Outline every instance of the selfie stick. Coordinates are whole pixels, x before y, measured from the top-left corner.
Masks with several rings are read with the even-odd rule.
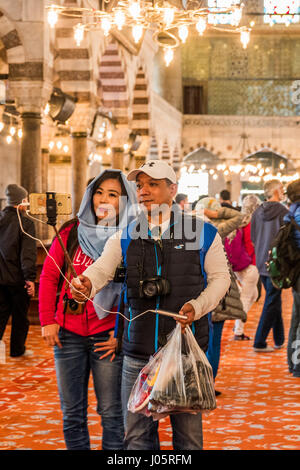
[[[57,205],[55,197],[56,192],[47,192],[46,195],[47,196],[46,203],[47,216],[48,218],[47,224],[53,227],[56,234],[57,238],[64,253],[64,255],[74,278],[77,278],[78,276],[75,270],[71,259],[65,247],[59,232],[56,227],[57,211]],[[78,278],[76,281],[77,284],[81,285],[80,281]]]
[[[157,313],[165,316],[169,316],[178,319],[186,319],[189,318],[185,315],[181,315],[176,313],[170,312],[163,310],[159,310],[159,309],[157,310],[149,310],[153,313]]]

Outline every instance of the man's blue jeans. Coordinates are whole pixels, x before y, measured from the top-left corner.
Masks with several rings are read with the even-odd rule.
[[[131,413],[127,408],[128,400],[133,386],[141,369],[146,365],[148,361],[136,359],[125,356],[123,362],[122,385],[122,400],[125,428],[125,450],[159,450],[160,446],[158,432],[158,421],[155,421],[150,417],[137,413]],[[173,450],[200,450],[203,448],[202,425],[202,418],[201,414],[194,415],[186,413],[170,415],[170,419],[173,432]]]
[[[63,348],[55,346],[54,350],[57,379],[63,415],[63,428],[66,445],[68,450],[90,450],[90,443],[87,420],[88,396],[88,387],[90,372],[92,372],[95,392],[97,400],[97,412],[101,417],[101,422],[103,429],[102,448],[106,450],[122,450],[124,437],[121,401],[121,381],[122,359],[119,355],[111,362],[109,357],[99,360],[100,353],[94,353],[95,343],[108,340],[108,335],[104,333],[86,337],[75,334],[61,328],[58,334]]]
[[[282,319],[281,298],[281,291],[275,288],[272,283],[270,277],[261,275],[260,276],[266,292],[265,296],[265,300],[262,313],[259,322],[256,332],[254,343],[254,348],[265,348],[267,344],[266,340],[271,329],[273,330],[273,338],[276,346],[281,346],[284,342],[284,328]]]
[[[206,355],[209,361],[212,368],[213,374],[213,378],[215,379],[217,375],[220,359],[221,351],[221,347],[222,333],[225,321],[219,321],[217,322],[213,322],[210,327],[209,334],[209,342],[208,349]]]
[[[292,314],[291,323],[289,332],[287,354],[289,370],[293,375],[295,377],[300,377],[300,291],[293,290],[293,298],[294,298]],[[300,278],[298,283],[300,285]]]

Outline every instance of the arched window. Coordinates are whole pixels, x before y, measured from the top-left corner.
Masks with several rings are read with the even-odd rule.
[[[282,24],[298,23],[300,18],[300,0],[264,0],[264,22],[269,24],[273,24],[277,23]]]

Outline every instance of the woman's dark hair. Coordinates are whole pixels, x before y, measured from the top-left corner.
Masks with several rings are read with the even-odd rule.
[[[121,196],[124,196],[128,198],[128,195],[123,181],[121,176],[121,172],[118,172],[106,170],[94,183],[92,190],[91,201],[91,206],[92,212],[95,218],[95,223],[96,225],[98,221],[94,208],[93,201],[93,197],[99,187],[105,180],[110,179],[114,179],[120,182],[121,188]],[[119,213],[116,221],[116,225],[120,224],[119,223]]]

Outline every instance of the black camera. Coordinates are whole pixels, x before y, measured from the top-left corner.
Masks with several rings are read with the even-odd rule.
[[[126,275],[126,269],[124,265],[122,264],[120,264],[117,268],[115,272],[115,273],[114,277],[113,282],[119,283],[123,283],[125,281]]]
[[[75,300],[72,298],[68,298],[68,296],[66,294],[63,299],[64,307],[64,313],[68,314],[79,315],[83,313],[84,309],[85,303],[79,303]]]
[[[157,296],[165,295],[169,294],[171,289],[170,282],[166,279],[163,278],[159,276],[156,277],[143,280],[140,281],[139,295],[141,299],[145,297],[150,298]]]

